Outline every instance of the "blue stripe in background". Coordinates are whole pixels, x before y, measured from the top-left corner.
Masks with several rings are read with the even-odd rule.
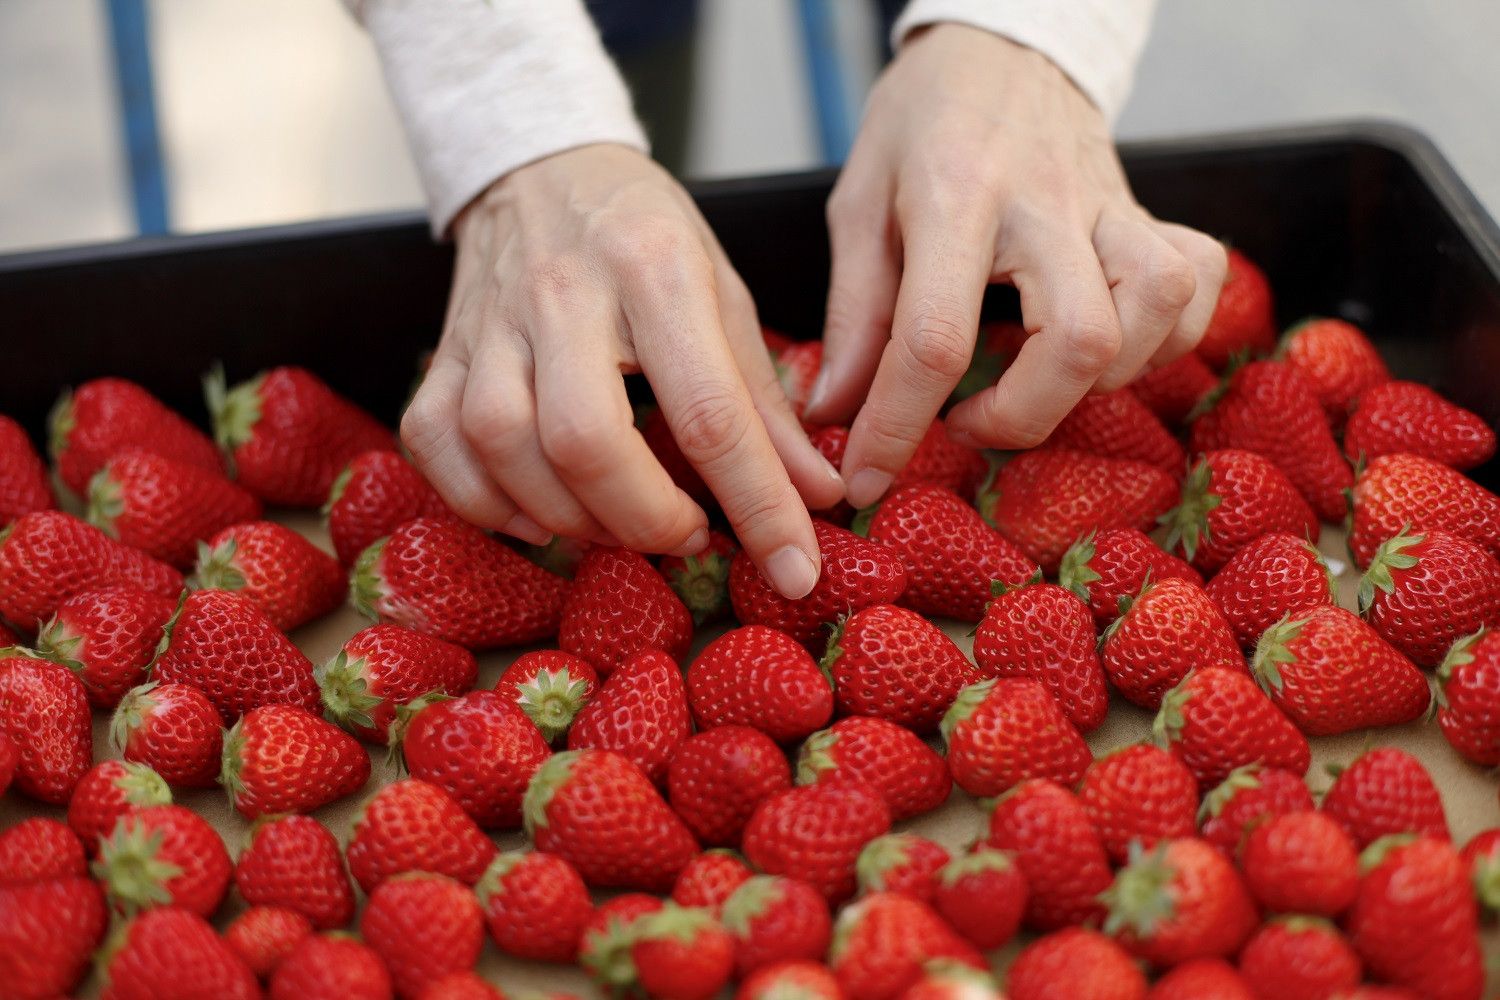
[[[150,59],[146,0],[105,0],[108,16],[116,87],[128,167],[132,202],[138,231],[143,235],[160,234],[169,231],[166,189]]]
[[[838,51],[838,43],[831,0],[798,0],[806,58],[816,113],[819,138],[824,161],[830,164],[842,164],[846,158],[852,141],[851,119]]]

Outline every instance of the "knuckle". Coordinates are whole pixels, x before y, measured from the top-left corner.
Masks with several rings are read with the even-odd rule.
[[[697,395],[684,406],[672,422],[673,433],[685,456],[694,464],[712,464],[722,459],[739,445],[748,431],[749,419],[748,408],[728,387],[699,387]]]
[[[581,282],[583,271],[581,261],[565,255],[546,258],[531,265],[526,273],[525,293],[532,306],[549,306],[565,302],[575,296]]]
[[[786,499],[773,483],[761,483],[748,488],[735,497],[733,509],[727,512],[737,536],[743,539],[752,538],[777,521],[790,508]]]
[[[474,449],[482,455],[509,454],[531,430],[533,420],[530,408],[514,396],[504,393],[489,393],[478,404],[465,407],[461,417],[464,437]]]
[[[400,436],[403,443],[419,463],[426,461],[440,445],[448,430],[443,407],[431,394],[419,392],[403,415],[400,426]]]
[[[623,276],[631,281],[658,284],[664,279],[695,266],[707,266],[707,259],[702,249],[678,226],[655,220],[648,220],[632,226],[622,226],[612,230],[606,241],[606,257]]]
[[[1149,254],[1143,263],[1141,272],[1142,290],[1148,308],[1159,313],[1178,313],[1188,304],[1196,289],[1196,279],[1192,266],[1182,254],[1169,247],[1164,247]]]
[[[582,407],[576,407],[552,416],[539,426],[539,439],[544,456],[555,465],[584,476],[597,470],[608,451],[608,443],[612,435],[610,424],[597,411]]]
[[[1118,355],[1122,345],[1122,335],[1117,321],[1102,310],[1091,310],[1080,315],[1067,324],[1062,333],[1062,352],[1064,359],[1083,371],[1096,372],[1106,368]]]
[[[925,311],[902,340],[903,348],[913,369],[932,381],[943,382],[955,382],[964,375],[970,362],[972,350],[972,337],[954,317],[955,310],[939,306]]]
[[[1029,416],[1024,416],[1013,421],[1006,436],[1018,448],[1035,448],[1044,443],[1054,429],[1053,425]]]

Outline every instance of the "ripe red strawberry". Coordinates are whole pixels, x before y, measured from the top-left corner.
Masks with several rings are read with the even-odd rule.
[[[1239,971],[1257,997],[1274,997],[1286,1000],[1325,1000],[1330,997],[1341,997],[1358,986],[1361,978],[1361,963],[1353,949],[1332,924],[1314,917],[1292,916],[1269,921],[1245,944],[1239,959]]]
[[[1455,641],[1482,628],[1500,626],[1500,562],[1477,544],[1442,531],[1434,530],[1422,533],[1404,531],[1383,543],[1376,551],[1359,585],[1360,612],[1383,638],[1422,667],[1438,666]]]
[[[674,437],[670,424],[658,405],[644,404],[635,408],[635,425],[658,462],[677,486],[700,504],[711,504],[714,499],[712,492],[694,467],[682,452]]]
[[[745,553],[738,554],[731,564],[730,593],[736,616],[745,625],[767,625],[784,631],[806,646],[822,646],[827,630],[839,617],[862,608],[899,599],[907,583],[899,555],[887,545],[871,541],[816,518],[813,524],[822,559],[822,573],[812,592],[797,601],[789,600],[774,592]]]
[[[670,556],[662,558],[657,569],[691,614],[696,626],[729,618],[731,614],[728,586],[729,568],[739,547],[732,537],[710,529],[708,546],[701,552],[688,557]]]
[[[989,524],[962,497],[937,485],[917,484],[890,493],[869,517],[867,526],[857,521],[855,530],[894,549],[904,566],[907,583],[899,603],[924,615],[973,622],[983,617],[993,581],[1019,586],[1038,572],[1038,565]]]
[[[900,892],[927,903],[932,904],[939,871],[951,860],[948,851],[938,843],[913,833],[888,833],[875,838],[866,844],[856,860],[856,875],[859,895],[877,892]]]
[[[194,564],[198,543],[230,525],[259,518],[263,510],[258,499],[220,473],[136,449],[129,449],[112,456],[89,481],[86,518],[109,536],[183,570]]]
[[[469,885],[476,883],[498,851],[494,844],[446,791],[433,784],[417,779],[405,779],[383,787],[365,804],[355,823],[346,853],[349,870],[366,894],[387,879],[406,872],[423,871],[446,875]]]
[[[211,471],[221,471],[221,461],[211,439],[136,383],[117,378],[103,378],[87,382],[61,397],[50,415],[50,451],[64,483],[76,494],[82,495],[90,477],[111,457],[128,448],[138,448]]]
[[[354,896],[337,841],[326,827],[310,817],[295,815],[259,821],[251,829],[248,845],[240,855],[233,874],[239,894],[251,905],[284,907],[302,913],[321,931],[347,926],[354,913]]]
[[[471,969],[477,961],[484,941],[484,922],[480,904],[468,887],[446,876],[424,872],[410,872],[387,879],[372,892],[360,920],[361,936],[387,966],[398,994],[406,998],[418,995],[425,985],[449,973]]]
[[[707,644],[689,666],[685,680],[692,713],[701,730],[728,725],[748,725],[782,744],[795,742],[827,723],[834,710],[834,692],[829,679],[802,645],[786,633],[764,625],[749,625],[728,631]]]
[[[580,937],[578,963],[605,994],[612,995],[628,988],[635,980],[635,970],[630,951],[644,918],[662,909],[665,903],[656,897],[640,893],[626,893],[613,897],[597,907]]]
[[[430,704],[423,698],[398,711],[398,737],[392,737],[411,776],[444,789],[482,829],[515,829],[521,824],[521,801],[531,777],[551,753],[540,731],[513,702],[493,691],[479,689],[452,700],[441,695]]]
[[[1257,996],[1234,966],[1222,958],[1191,960],[1174,967],[1157,980],[1145,1000],[1203,1000],[1206,996],[1218,1000],[1258,1000]]]
[[[230,725],[248,710],[265,705],[290,704],[318,713],[322,705],[312,663],[249,599],[229,592],[209,590],[185,593],[173,618],[167,623],[161,647],[151,667],[152,679],[167,683],[181,683],[197,687],[210,697],[226,725]]]
[[[1195,670],[1165,696],[1152,727],[1157,743],[1178,755],[1198,780],[1200,788],[1209,788],[1224,780],[1234,769],[1249,764],[1260,764],[1304,774],[1310,764],[1310,751],[1305,737],[1244,671],[1214,666]]]
[[[383,448],[364,452],[354,457],[333,482],[323,509],[329,536],[341,565],[348,569],[369,545],[390,534],[407,521],[420,517],[441,517],[451,515],[451,511],[419,471],[398,453]]]
[[[1242,648],[1253,650],[1261,635],[1284,616],[1322,605],[1333,606],[1336,602],[1336,581],[1318,549],[1309,541],[1286,532],[1269,532],[1241,547],[1207,584],[1205,591],[1227,620]]]
[[[266,705],[247,712],[224,736],[223,764],[219,779],[237,812],[249,819],[286,812],[308,812],[358,791],[370,777],[370,759],[362,746],[352,737],[320,717],[293,705]]]
[[[355,564],[350,593],[357,609],[371,619],[398,624],[476,650],[538,642],[557,634],[568,581],[539,567],[483,531],[454,518],[421,518],[409,521],[364,551]]]
[[[949,435],[945,424],[936,418],[928,428],[909,461],[892,483],[892,489],[918,483],[926,483],[943,487],[965,498],[974,497],[981,484],[990,472],[989,462],[981,451],[958,443]]]
[[[594,909],[584,882],[570,863],[555,855],[534,851],[510,851],[496,857],[475,887],[492,938],[503,953],[527,960],[566,963],[574,961],[580,936]]]
[[[796,416],[801,417],[810,397],[813,383],[822,365],[823,343],[820,339],[803,341],[792,341],[771,352],[778,380]]]
[[[1088,533],[1076,541],[1063,555],[1058,569],[1058,583],[1088,605],[1097,624],[1103,628],[1120,616],[1120,599],[1135,597],[1149,579],[1180,578],[1201,586],[1204,578],[1191,565],[1162,549],[1143,532],[1135,528],[1120,528]]]
[[[1382,456],[1371,461],[1356,481],[1352,495],[1352,524],[1349,536],[1349,548],[1359,566],[1367,565],[1381,543],[1401,533],[1442,531],[1473,541],[1500,559],[1500,498],[1451,468],[1424,458],[1404,453]]]
[[[1389,381],[1390,373],[1375,347],[1357,326],[1336,318],[1313,317],[1304,320],[1287,330],[1278,348],[1278,356],[1286,365],[1299,371],[1312,387],[1330,425],[1336,428],[1342,427],[1355,401],[1367,391]]]
[[[29,513],[55,508],[56,504],[45,464],[35,450],[27,433],[16,421],[0,413],[0,526]]]
[[[59,821],[43,817],[32,817],[20,821],[0,832],[0,886],[13,886],[58,879],[83,877],[88,874],[83,844],[69,826]]]
[[[723,905],[732,894],[754,874],[738,853],[728,849],[712,848],[694,856],[678,875],[672,888],[671,899],[680,906],[703,908],[718,916],[722,914]]]
[[[1196,780],[1177,757],[1151,744],[1132,744],[1093,761],[1083,778],[1077,793],[1114,864],[1124,864],[1134,841],[1149,849],[1162,840],[1194,836],[1197,831],[1198,790]]]
[[[692,721],[682,672],[671,655],[659,649],[643,648],[624,660],[574,721],[568,735],[569,750],[598,749],[615,751],[632,760],[655,785],[666,786],[669,759],[676,747],[692,733]]]
[[[1487,916],[1492,916],[1496,910],[1500,910],[1500,827],[1492,827],[1475,834],[1462,848],[1461,857],[1469,868],[1476,895]]]
[[[734,941],[712,915],[705,911],[668,904],[660,910],[643,918],[629,954],[636,973],[634,989],[656,1000],[711,1000],[729,983],[733,971]]]
[[[1219,380],[1196,352],[1189,353],[1164,366],[1143,372],[1128,387],[1166,426],[1175,427],[1183,424],[1202,398],[1212,391]]]
[[[815,888],[797,879],[762,875],[750,879],[738,887],[723,906],[722,919],[724,926],[733,937],[736,975],[743,979],[762,969],[786,962],[800,960],[814,961],[822,959],[830,942],[832,920],[827,902]]]
[[[963,689],[944,718],[941,731],[947,747],[947,763],[956,784],[973,796],[996,796],[1029,778],[1048,778],[1072,787],[1080,779],[1092,759],[1089,747],[1059,708],[1044,684],[1028,678],[989,679]]]
[[[461,971],[450,973],[430,982],[419,995],[418,1000],[507,1000],[506,995],[476,972]],[[555,993],[548,995],[551,1000],[564,1000],[568,995]]]
[[[745,979],[735,995],[735,1000],[844,1000],[835,976],[820,962],[799,960],[777,963],[764,967]]]
[[[1108,687],[1099,659],[1093,619],[1086,604],[1062,586],[1041,582],[1039,578],[1019,587],[999,586],[974,634],[973,657],[984,678],[1031,678],[1045,685],[1071,723],[1084,733],[1099,727],[1108,711]]]
[[[1316,539],[1319,528],[1317,516],[1281,470],[1259,454],[1232,448],[1208,452],[1199,458],[1183,482],[1180,504],[1160,520],[1169,529],[1167,547],[1178,551],[1203,573],[1214,574],[1240,549],[1267,532],[1282,531],[1300,538]]]
[[[8,997],[27,1000],[69,995],[81,979],[106,927],[108,916],[100,887],[87,878],[68,878],[0,888],[0,971]]]
[[[1359,881],[1358,849],[1343,828],[1325,813],[1307,810],[1272,818],[1251,830],[1241,852],[1241,866],[1246,884],[1257,901],[1270,912],[1301,913],[1336,918],[1353,902]]]
[[[1392,381],[1369,389],[1361,394],[1345,429],[1344,452],[1354,462],[1367,462],[1383,455],[1399,453],[1415,454],[1459,470],[1468,470],[1484,464],[1495,454],[1496,434],[1482,417],[1447,400],[1427,386],[1415,382]]]
[[[1138,596],[1121,600],[1121,616],[1102,634],[1100,659],[1103,670],[1120,694],[1133,703],[1152,710],[1159,707],[1165,694],[1196,668],[1211,667],[1245,673],[1245,661],[1227,621],[1201,588],[1185,579],[1171,578],[1147,582]]]
[[[1409,833],[1441,840],[1450,839],[1441,796],[1429,773],[1418,759],[1400,749],[1386,747],[1369,750],[1337,773],[1334,782],[1322,800],[1321,809],[1343,826],[1361,850],[1382,836]]]
[[[122,699],[111,720],[110,733],[111,743],[124,759],[150,768],[168,784],[183,788],[213,788],[219,777],[222,764],[223,735],[219,713],[206,695],[190,685],[152,681],[133,689]]]
[[[223,841],[213,827],[195,813],[180,805],[161,805],[140,809],[122,816],[109,836],[102,841],[92,868],[93,875],[102,882],[113,905],[128,916],[141,910],[159,906],[183,908],[207,919],[215,912],[227,891],[232,865]]]
[[[140,808],[171,803],[171,793],[163,779],[154,771],[144,765],[113,760],[106,760],[94,765],[79,781],[68,804],[67,813],[68,825],[83,843],[86,853],[92,856],[97,849],[99,840],[110,833],[121,816]]]
[[[20,750],[4,729],[0,727],[0,796],[9,787],[19,765],[20,755]]]
[[[848,442],[849,430],[848,426],[831,425],[816,427],[804,426],[811,444],[836,470],[841,466]],[[815,517],[840,527],[850,528],[857,513],[845,500],[840,500],[831,507],[813,512]]]
[[[1222,370],[1233,357],[1268,353],[1274,347],[1275,331],[1271,289],[1263,271],[1239,250],[1231,248],[1228,252],[1228,271],[1213,314],[1202,339],[1196,349],[1198,355],[1210,366]]]
[[[224,941],[260,979],[268,979],[280,963],[299,946],[304,939],[313,935],[314,929],[307,917],[293,910],[277,907],[251,907],[236,917],[224,931]]]
[[[67,802],[80,779],[92,764],[92,725],[83,686],[69,670],[53,662],[23,655],[7,655],[0,650],[0,732],[4,732],[19,750],[13,786],[24,795],[58,806]]]
[[[1205,795],[1199,813],[1200,835],[1232,860],[1236,858],[1245,835],[1261,823],[1277,816],[1314,808],[1311,794],[1301,776],[1283,769],[1252,764],[1234,769],[1226,778]]]
[[[979,680],[979,673],[953,641],[934,624],[913,611],[888,604],[877,604],[854,612],[837,623],[820,666],[833,681],[836,704],[841,714],[881,717],[921,734],[933,732],[961,689]]]
[[[812,735],[803,745],[797,758],[796,781],[800,786],[852,780],[870,786],[882,796],[895,822],[933,811],[947,801],[953,784],[943,757],[907,729],[881,718],[851,715]]]
[[[936,911],[962,936],[979,949],[987,951],[1003,946],[1015,935],[1026,909],[1028,893],[1025,877],[1008,853],[977,844],[971,852],[952,859],[938,873],[932,903]]]
[[[1148,463],[1175,477],[1180,473],[1185,457],[1181,445],[1156,416],[1128,387],[1110,393],[1085,396],[1055,428],[1042,446],[1069,449],[1109,458],[1128,459]]]
[[[528,652],[516,658],[495,683],[494,692],[514,702],[538,728],[549,744],[554,743],[567,732],[577,714],[595,696],[599,683],[597,672],[585,659],[559,650],[548,649]]]
[[[641,554],[622,548],[594,546],[583,556],[563,606],[557,642],[562,649],[587,659],[604,679],[640,649],[660,649],[677,661],[686,656],[692,639],[693,623],[691,614],[664,579]]]
[[[947,960],[939,960],[928,966],[924,966],[922,977],[901,994],[901,1000],[1005,1000],[993,976],[964,964],[957,964]]]
[[[105,1000],[160,1000],[167,997],[213,997],[222,1000],[255,1000],[262,996],[254,974],[202,916],[177,906],[158,907],[135,917],[113,936],[101,959],[103,986],[100,996]]]
[[[1333,522],[1343,519],[1347,509],[1345,494],[1354,478],[1334,439],[1311,386],[1297,370],[1277,361],[1255,361],[1237,370],[1227,380],[1222,395],[1191,425],[1190,446],[1194,452],[1235,448],[1260,454],[1278,466],[1322,520]]]
[[[1105,915],[1097,896],[1111,885],[1112,877],[1108,857],[1082,803],[1064,787],[1045,778],[1025,781],[999,799],[990,816],[987,846],[1009,853],[1025,878],[1029,891],[1024,920],[1027,927],[1044,932],[1075,924],[1096,923]]]
[[[1127,952],[1108,937],[1090,928],[1074,927],[1057,931],[1034,941],[1022,950],[1009,969],[1006,983],[1008,1000],[1051,1000],[1064,997],[1092,1000],[1145,1000],[1147,987],[1145,977]]]
[[[1437,673],[1438,722],[1450,745],[1469,760],[1484,766],[1500,765],[1500,631],[1483,629],[1456,642],[1443,661]]]
[[[365,628],[347,640],[334,658],[315,670],[315,677],[320,687],[323,709],[328,718],[369,741],[386,744],[397,709],[423,695],[435,692],[456,697],[471,689],[477,678],[477,663],[472,653],[462,647],[397,624],[379,624]]]
[[[85,592],[126,584],[164,597],[175,598],[184,585],[179,571],[107,536],[104,532],[69,514],[58,511],[41,511],[22,516],[0,531],[0,616],[24,630],[37,631],[68,597]]]
[[[1103,458],[1063,449],[1025,451],[1011,458],[1000,470],[991,489],[980,497],[979,509],[990,522],[1049,574],[1056,572],[1064,552],[1087,532],[1130,527],[1148,531],[1160,516],[1174,504],[1178,491],[1176,480],[1152,465],[1129,460]]]
[[[292,529],[270,521],[253,521],[230,526],[199,546],[197,566],[189,584],[199,589],[216,589],[240,592],[259,606],[278,629],[289,631],[328,614],[342,603],[348,587],[338,562]]]
[[[1237,871],[1215,848],[1196,837],[1184,837],[1163,842],[1149,852],[1133,845],[1129,864],[1117,874],[1113,885],[1101,897],[1110,910],[1104,931],[1118,936],[1126,949],[1158,967],[1169,967],[1195,958],[1232,957],[1260,922],[1256,906]]]
[[[868,786],[851,780],[826,784],[800,786],[778,794],[761,803],[745,828],[742,847],[749,862],[765,874],[780,875],[803,880],[814,886],[833,905],[851,897],[856,887],[855,864],[860,851],[868,841],[890,830],[891,813],[877,792]]]
[[[308,937],[278,966],[271,980],[269,994],[271,1000],[388,1000],[394,995],[391,976],[382,960],[373,950],[349,935],[324,933]]]
[[[114,708],[126,691],[143,681],[165,625],[175,609],[173,600],[127,585],[79,593],[65,600],[37,637],[37,652],[68,667],[79,676],[91,704],[101,708]]]
[[[828,962],[848,1000],[894,1000],[922,977],[924,964],[940,959],[982,970],[987,969],[983,957],[926,904],[900,893],[879,892],[861,898],[840,912],[835,928],[833,941]]]
[[[1426,677],[1405,657],[1350,611],[1326,604],[1293,613],[1273,625],[1260,638],[1251,669],[1259,685],[1305,734],[1319,736],[1400,724],[1420,717],[1427,711],[1431,697]]]
[[[1433,1000],[1477,1000],[1484,988],[1484,964],[1477,935],[1477,909],[1464,862],[1447,842],[1432,837],[1404,837],[1385,838],[1370,846],[1361,860],[1366,872],[1345,925],[1351,942],[1374,978],[1405,987]]]
[[[672,752],[666,776],[669,803],[701,842],[711,846],[737,846],[745,825],[761,801],[791,786],[791,777],[787,759],[769,736],[747,726],[727,725],[703,731],[680,742]]]
[[[526,830],[536,849],[556,853],[573,864],[587,884],[599,888],[619,888],[667,893],[680,871],[697,852],[697,844],[685,824],[672,811],[643,772],[626,757],[608,750],[588,749],[556,753],[536,772],[526,793],[522,809]]]
[[[222,368],[217,368],[204,379],[205,400],[214,424],[214,437],[242,486],[269,503],[278,506],[316,508],[324,502],[336,477],[355,457],[368,450],[395,449],[393,434],[362,409],[338,394],[313,373],[288,365],[264,372],[245,382],[228,388]]]

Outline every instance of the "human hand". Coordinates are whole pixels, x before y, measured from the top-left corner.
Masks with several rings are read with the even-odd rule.
[[[650,159],[624,146],[596,145],[566,151],[518,169],[490,186],[454,223],[458,250],[444,331],[429,371],[403,419],[401,433],[417,464],[447,502],[471,522],[541,544],[555,534],[683,556],[699,553],[708,540],[706,515],[669,477],[635,429],[622,374],[643,370],[683,452],[718,498],[743,547],[783,596],[802,597],[815,584],[821,564],[806,504],[825,508],[842,498],[842,482],[807,440],[782,393],[762,340],[752,299],[686,192]]]
[[[1134,202],[1102,116],[1068,78],[1044,56],[989,32],[943,23],[910,40],[873,89],[863,127],[827,205],[833,261],[825,334],[825,361],[805,415],[813,422],[853,422],[843,465],[849,501],[857,507],[876,501],[904,465],[971,360],[985,285],[992,282],[1013,283],[1020,293],[1024,324],[1031,336],[999,383],[956,405],[946,420],[951,434],[968,445],[1013,448],[1038,445],[1086,392],[1119,389],[1146,367],[1166,364],[1194,347],[1210,319],[1225,272],[1225,250],[1215,240],[1185,227],[1159,222]]]

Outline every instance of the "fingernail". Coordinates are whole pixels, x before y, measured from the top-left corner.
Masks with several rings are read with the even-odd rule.
[[[866,468],[858,471],[849,479],[846,494],[848,502],[857,510],[877,502],[893,481],[892,475],[878,469]]]
[[[805,406],[805,410],[816,410],[822,403],[827,392],[828,384],[830,380],[828,367],[826,365],[821,368],[812,385]]]
[[[682,557],[698,555],[706,549],[709,543],[709,535],[707,529],[700,527],[681,545],[670,554]]]
[[[548,544],[553,537],[553,533],[543,528],[523,513],[518,512],[500,529],[502,533],[510,535],[539,546]]]
[[[827,477],[831,480],[842,484],[842,478],[836,467],[824,456],[820,453],[818,453]]]
[[[786,598],[794,600],[805,597],[816,585],[818,578],[818,569],[810,557],[797,546],[787,545],[777,550],[768,557],[764,565],[764,573],[776,591]]]

